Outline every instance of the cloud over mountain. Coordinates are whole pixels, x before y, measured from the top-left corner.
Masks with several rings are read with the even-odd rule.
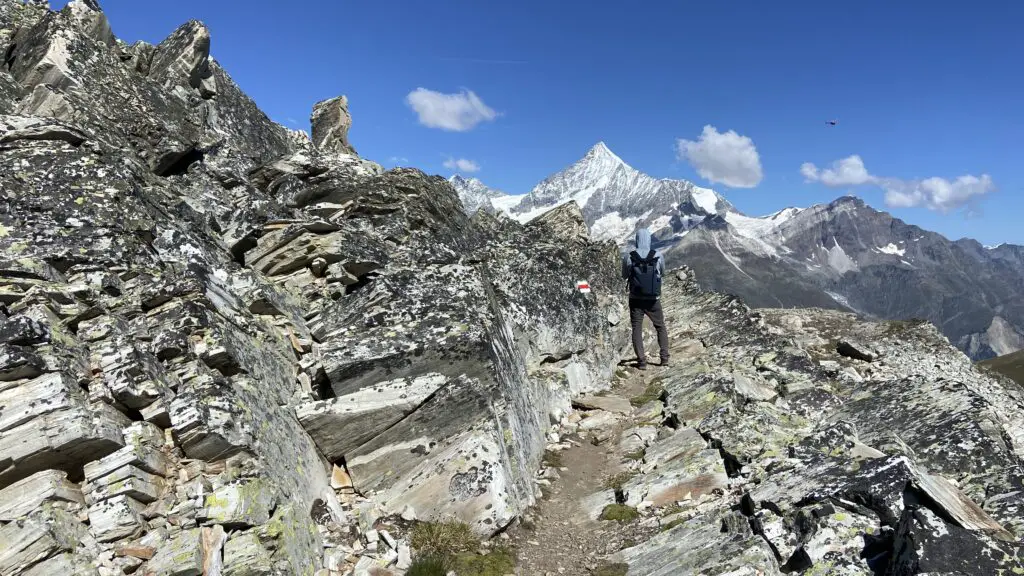
[[[700,176],[711,182],[720,183],[733,188],[751,188],[757,186],[763,178],[763,173],[759,155],[753,141],[749,137],[740,135],[732,130],[720,134],[714,126],[706,125],[697,141],[682,139],[677,140],[677,157],[690,163],[697,171]]]
[[[856,154],[833,162],[828,168],[821,169],[809,162],[802,164],[799,170],[807,182],[817,182],[830,187],[846,187],[866,185],[875,185],[885,190],[885,205],[894,208],[921,207],[943,212],[953,211],[968,205],[982,196],[995,190],[995,185],[988,173],[980,176],[964,175],[951,180],[940,177],[933,177],[921,180],[905,180],[898,178],[874,176],[869,172],[860,156]]]
[[[456,171],[469,173],[478,172],[481,168],[479,164],[473,160],[462,158],[453,158],[449,157],[443,164],[445,168]]]

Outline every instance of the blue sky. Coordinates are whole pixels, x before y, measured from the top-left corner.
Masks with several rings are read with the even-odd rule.
[[[941,2],[874,0],[851,2],[734,0],[730,2],[654,1],[630,4],[603,0],[490,2],[474,0],[404,0],[299,2],[179,0],[174,2],[100,1],[122,39],[157,42],[189,18],[201,19],[212,29],[212,53],[273,120],[304,129],[314,102],[340,94],[348,95],[354,122],[349,137],[361,155],[389,166],[396,162],[449,176],[446,159],[469,159],[481,169],[472,175],[495,187],[518,194],[582,156],[599,139],[630,164],[656,177],[686,178],[720,191],[742,211],[758,216],[790,205],[805,206],[852,192],[876,207],[954,239],[969,236],[991,245],[1005,241],[1024,244],[1024,155],[1018,139],[1024,134],[1023,76],[1019,72],[1024,39],[1017,29],[1024,18],[1024,3],[1011,1]],[[425,123],[470,129],[458,131],[426,126],[407,98],[417,87],[442,94],[475,94],[481,103],[462,116],[427,115]],[[420,104],[436,103],[437,95],[421,92]],[[681,157],[679,139],[695,142]],[[716,128],[703,142],[699,140],[706,125]],[[752,146],[760,169],[750,170]]]

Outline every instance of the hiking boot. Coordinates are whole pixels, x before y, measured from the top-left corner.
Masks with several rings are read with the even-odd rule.
[[[670,360],[667,358],[663,358],[660,362],[659,366],[663,367],[667,367],[671,366]]]
[[[646,363],[639,363],[636,365],[636,369],[640,371],[644,371],[648,368]]]

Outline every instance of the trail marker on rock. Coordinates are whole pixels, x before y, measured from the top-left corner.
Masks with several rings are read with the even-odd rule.
[[[582,293],[590,293],[590,286],[588,281],[584,280],[579,280],[576,284],[578,290]]]

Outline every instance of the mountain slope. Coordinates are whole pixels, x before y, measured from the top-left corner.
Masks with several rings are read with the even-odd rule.
[[[1018,296],[1024,292],[1024,247],[1009,245],[987,248],[972,240],[950,241],[942,236],[908,224],[851,196],[803,209],[791,207],[763,217],[747,217],[717,193],[682,180],[655,179],[631,167],[600,142],[580,160],[543,181],[525,196],[502,196],[475,180],[453,182],[468,206],[485,206],[524,222],[571,200],[579,205],[593,238],[614,240],[626,248],[636,227],[647,226],[671,265],[690,265],[705,288],[735,293],[756,307],[823,307],[854,311],[866,316],[887,319],[924,318],[936,324],[959,348],[976,360],[1024,349],[1024,304]]]
[[[984,369],[993,371],[1008,377],[1024,387],[1024,350],[1005,355],[982,361],[978,365]]]
[[[556,206],[574,201],[580,206],[592,236],[599,240],[611,239],[619,241],[630,235],[637,226],[653,225],[659,229],[674,218],[682,229],[694,224],[708,215],[734,210],[731,204],[712,190],[699,187],[687,181],[653,178],[631,167],[609,149],[603,142],[598,142],[578,161],[564,170],[548,177],[526,195],[509,197],[493,204],[501,211],[522,222],[528,221]]]
[[[688,263],[706,286],[735,293],[755,306],[787,307],[820,306],[851,310],[872,317],[891,319],[924,318],[936,324],[960,349],[977,359],[1009,353],[1024,347],[1024,305],[1018,299],[1024,287],[1024,267],[1021,263],[1019,247],[1007,246],[989,250],[970,240],[951,242],[942,236],[908,224],[884,212],[874,210],[857,198],[843,197],[827,205],[819,205],[794,213],[777,225],[767,225],[770,218],[750,219],[730,213],[719,222],[705,221],[679,241],[664,248],[670,263]],[[750,220],[762,220],[761,229],[751,225]],[[734,224],[746,224],[746,231]]]
[[[481,209],[489,213],[493,213],[497,211],[493,201],[509,196],[505,192],[487,187],[483,182],[476,178],[466,178],[457,174],[449,178],[448,182],[456,191],[466,213],[472,214]]]

